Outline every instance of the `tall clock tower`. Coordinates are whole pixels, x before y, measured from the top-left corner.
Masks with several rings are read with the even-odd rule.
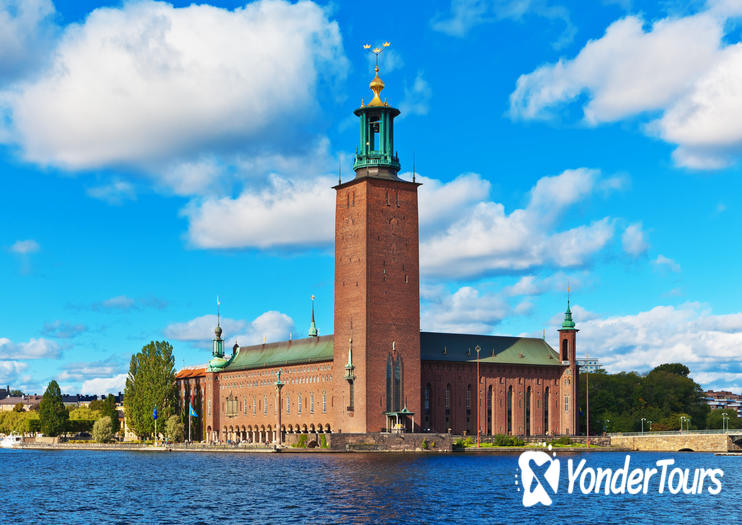
[[[377,432],[395,424],[404,425],[410,431],[420,427],[412,418],[420,414],[420,338],[418,184],[399,179],[400,162],[394,148],[394,120],[400,112],[379,97],[384,87],[377,63],[375,78],[370,82],[373,99],[353,112],[360,118],[360,142],[354,161],[355,178],[336,186],[334,354],[334,409],[341,432]]]

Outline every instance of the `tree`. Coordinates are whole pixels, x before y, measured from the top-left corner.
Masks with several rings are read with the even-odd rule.
[[[88,408],[91,410],[96,411],[102,411],[103,407],[105,401],[102,398],[101,400],[95,399],[88,404]]]
[[[49,384],[43,396],[40,406],[39,414],[41,422],[40,427],[43,434],[50,436],[57,436],[64,432],[66,428],[69,415],[67,409],[63,403],[60,388],[56,381],[52,380]]]
[[[14,404],[13,411],[16,412],[24,412],[25,410],[24,406],[22,402],[21,402]]]
[[[651,373],[660,371],[678,375],[685,377],[689,377],[690,371],[688,367],[680,363],[665,363],[667,364],[662,364],[653,369]]]
[[[161,421],[165,421],[177,411],[177,394],[175,380],[175,361],[172,351],[172,347],[167,341],[157,342],[153,341],[143,347],[140,352],[132,356],[124,394],[124,408],[128,425],[140,439],[152,436],[154,432],[153,410],[157,405],[158,417]]]
[[[107,416],[111,418],[112,426],[112,430],[113,434],[117,434],[120,429],[120,423],[118,414],[118,410],[116,407],[116,403],[115,396],[109,394],[105,400],[102,400],[101,413],[103,416]]]
[[[9,395],[12,397],[22,397],[24,394],[24,392],[18,389],[12,389],[14,390],[10,390]]]
[[[728,415],[728,429],[738,429],[742,428],[742,418],[738,417],[737,410],[730,408],[723,408],[719,409],[715,409],[710,411],[707,417],[706,424],[708,429],[723,429],[723,414]]]
[[[181,442],[184,438],[184,426],[181,422],[179,416],[173,415],[168,418],[166,422],[165,429],[165,434],[169,440],[175,442]]]
[[[113,439],[112,422],[111,418],[108,416],[103,416],[95,422],[92,433],[93,437],[96,442],[103,443],[109,442]]]

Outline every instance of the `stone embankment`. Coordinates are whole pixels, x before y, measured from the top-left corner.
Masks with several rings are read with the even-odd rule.
[[[661,433],[657,432],[638,434],[610,434],[611,446],[638,451],[658,451],[667,452],[684,451],[707,452],[730,452],[742,450],[742,433],[736,434],[730,433],[692,432],[675,432]]]

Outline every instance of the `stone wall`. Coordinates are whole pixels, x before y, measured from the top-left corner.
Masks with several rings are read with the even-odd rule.
[[[633,435],[610,435],[611,446],[640,451],[679,451],[684,450],[702,452],[725,452],[742,450],[742,448],[737,444],[742,436],[732,436],[724,434],[655,434]]]
[[[453,436],[445,434],[425,433],[390,434],[386,433],[361,433],[357,434],[331,434],[329,446],[334,450],[355,451],[359,452],[370,451],[421,451],[426,450],[431,451],[448,452],[452,450]]]

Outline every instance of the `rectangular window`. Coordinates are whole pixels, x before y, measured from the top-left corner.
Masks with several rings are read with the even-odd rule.
[[[209,400],[208,403],[208,415],[211,416],[211,400]]]
[[[297,414],[301,414],[302,412],[302,397],[300,393],[298,396],[297,410]]]
[[[268,413],[268,409],[267,396],[264,396],[263,405],[264,411],[264,415],[267,415]]]
[[[564,401],[565,412],[569,412],[569,396],[567,395],[565,395],[565,403]]]
[[[287,395],[286,400],[286,414],[289,415],[290,413],[290,399]]]
[[[322,395],[322,412],[323,414],[326,413],[326,392],[323,392]]]
[[[311,393],[310,394],[310,414],[313,414],[314,412],[314,396],[313,392]]]

